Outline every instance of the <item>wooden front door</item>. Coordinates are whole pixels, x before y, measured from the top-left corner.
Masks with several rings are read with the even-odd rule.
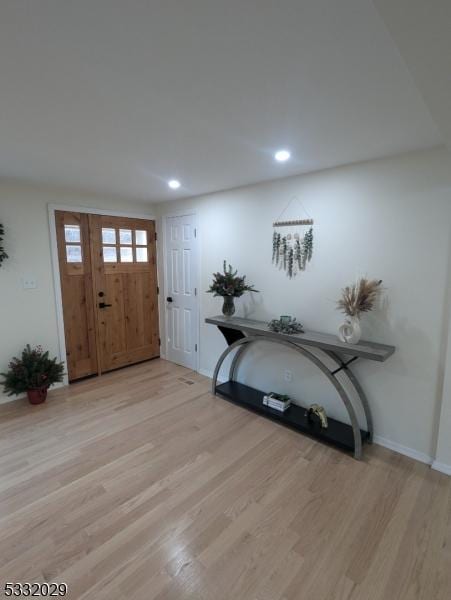
[[[153,221],[56,211],[56,223],[63,306],[68,371],[69,381],[121,367],[159,356],[159,334],[156,263],[155,225]]]
[[[89,220],[93,253],[94,295],[96,302],[100,367],[103,372],[159,356],[159,333],[156,264],[155,225],[153,221],[95,215],[90,215]]]
[[[84,214],[62,211],[55,212],[61,287],[62,291],[68,375],[70,381],[98,373],[98,366],[96,344],[96,329],[94,309],[92,271],[88,215]]]

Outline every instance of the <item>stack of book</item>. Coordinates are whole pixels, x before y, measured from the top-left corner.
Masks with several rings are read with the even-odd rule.
[[[263,405],[267,406],[276,410],[282,411],[283,412],[289,408],[291,404],[291,400],[288,395],[283,395],[272,392],[263,397]]]

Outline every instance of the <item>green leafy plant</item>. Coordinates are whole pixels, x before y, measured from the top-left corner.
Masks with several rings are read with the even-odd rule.
[[[283,235],[282,240],[282,251],[283,269],[286,270],[287,268],[288,248],[288,244],[287,237]]]
[[[4,249],[3,245],[3,241],[4,229],[3,225],[0,222],[0,267],[4,260],[8,258],[8,256]]]
[[[273,252],[272,259],[274,264],[278,265],[280,256],[281,234],[277,232],[273,232]]]
[[[301,323],[297,322],[296,318],[292,318],[289,323],[285,323],[278,319],[274,319],[269,322],[268,325],[269,330],[273,332],[280,333],[292,334],[299,333],[304,333],[303,325]]]
[[[290,247],[288,251],[288,255],[287,262],[288,266],[287,270],[290,280],[293,276],[294,258],[294,251],[292,247]]]
[[[42,347],[38,346],[32,350],[29,344],[23,350],[20,358],[15,357],[10,361],[7,372],[0,375],[4,378],[1,382],[4,387],[4,392],[10,396],[20,394],[32,389],[48,389],[52,384],[63,381],[64,371],[64,364],[61,362],[57,362],[57,358],[49,359],[49,351],[43,351]]]
[[[294,259],[298,269],[303,271],[303,256],[301,244],[299,238],[295,238],[295,242]]]
[[[293,237],[291,234],[284,236],[277,232],[273,232],[272,251],[272,261],[280,270],[284,270],[291,280],[297,273],[305,270],[308,262],[310,262],[313,256],[313,227],[310,227],[302,237],[296,232]]]
[[[311,228],[305,233],[303,243],[304,265],[306,261],[310,262],[311,258],[312,260],[313,250],[313,228]]]
[[[216,296],[220,296],[225,297],[225,296],[240,297],[246,292],[259,292],[253,286],[246,284],[245,280],[246,276],[238,276],[236,269],[235,272],[230,264],[229,264],[227,269],[227,263],[224,259],[223,268],[223,273],[218,272],[213,274],[213,281],[206,293],[212,293]]]

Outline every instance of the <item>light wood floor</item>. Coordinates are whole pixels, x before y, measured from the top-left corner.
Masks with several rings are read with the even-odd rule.
[[[247,600],[451,600],[451,479],[421,464],[376,446],[367,448],[365,461],[359,462],[209,394],[210,380],[159,359],[52,392],[46,404],[35,408],[21,401],[0,407],[0,581],[49,581],[68,582],[70,599]]]

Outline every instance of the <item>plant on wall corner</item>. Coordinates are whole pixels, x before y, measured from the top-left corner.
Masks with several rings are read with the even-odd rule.
[[[48,351],[44,351],[40,345],[33,349],[28,343],[20,355],[21,356],[12,358],[8,366],[8,371],[5,373],[0,373],[4,380],[0,382],[4,387],[4,392],[10,396],[14,395],[18,395],[26,392],[31,404],[39,404],[45,401],[48,388],[54,384],[62,381],[64,376],[64,363],[58,361],[56,357],[51,359]]]
[[[3,245],[3,241],[4,229],[3,225],[0,222],[0,267],[4,260],[8,258],[8,256],[4,249]]]

